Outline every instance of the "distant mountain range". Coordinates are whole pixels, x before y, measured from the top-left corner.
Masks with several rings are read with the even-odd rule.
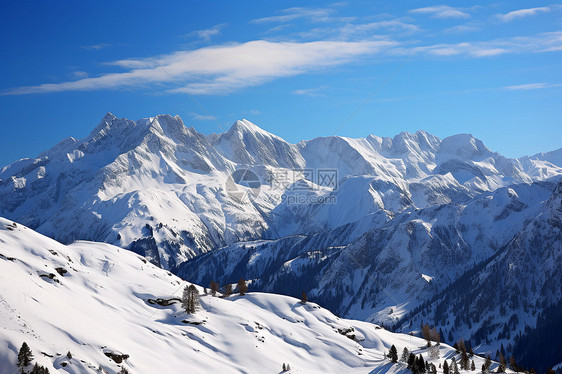
[[[464,337],[481,351],[494,353],[503,346],[508,355],[533,327],[542,312],[562,298],[557,268],[562,264],[560,186],[562,178],[562,150],[510,159],[488,149],[481,141],[465,133],[441,139],[426,132],[402,133],[392,138],[370,137],[355,139],[333,136],[291,144],[246,120],[238,121],[226,133],[205,135],[185,126],[180,118],[165,115],[134,121],[119,119],[108,113],[85,139],[68,138],[33,159],[24,159],[0,169],[0,214],[65,243],[80,239],[109,242],[145,256],[155,264],[199,284],[236,282],[241,276],[252,281],[251,289],[299,296],[303,290],[315,301],[346,317],[364,319],[405,331],[418,330],[422,321],[439,327],[448,343]]]

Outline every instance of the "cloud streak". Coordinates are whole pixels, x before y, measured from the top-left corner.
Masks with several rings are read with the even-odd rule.
[[[190,37],[194,36],[206,42],[210,42],[212,37],[219,35],[220,35],[221,31],[226,25],[227,24],[219,24],[210,28],[201,30],[197,30],[189,33],[184,36]]]
[[[99,43],[99,44],[84,46],[82,46],[83,49],[88,50],[99,50],[107,48],[112,46],[112,44],[106,43]]]
[[[325,89],[325,87],[316,87],[318,88],[314,88],[302,89],[294,90],[292,93],[296,95],[306,96],[315,97],[324,97],[325,95],[319,92]]]
[[[504,87],[505,89],[512,90],[529,90],[542,89],[556,87],[562,86],[562,84],[541,83],[529,83],[531,84],[516,85]]]
[[[444,5],[437,6],[433,6],[414,9],[410,10],[409,13],[428,14],[435,18],[469,18],[470,14],[460,10],[459,8],[454,8],[450,6]]]
[[[519,9],[521,10],[512,11],[506,14],[501,14],[497,17],[504,22],[509,22],[515,19],[520,18],[531,16],[541,13],[546,13],[551,11],[551,7],[535,7],[537,8]]]
[[[265,17],[252,20],[251,23],[284,23],[293,21],[299,19],[305,19],[309,20],[313,22],[327,22],[331,19],[331,15],[334,11],[330,9],[296,7],[281,10],[282,15]]]

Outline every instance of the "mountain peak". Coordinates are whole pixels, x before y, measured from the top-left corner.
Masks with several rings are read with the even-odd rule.
[[[482,141],[474,137],[472,134],[463,133],[461,134],[453,135],[443,139],[440,146],[440,152],[446,154],[455,155],[462,158],[471,159],[478,157],[491,152],[483,143]]]
[[[260,136],[264,137],[281,139],[281,138],[261,128],[250,121],[246,119],[237,120],[226,133],[231,136],[236,133],[247,134],[251,134],[254,136]]]

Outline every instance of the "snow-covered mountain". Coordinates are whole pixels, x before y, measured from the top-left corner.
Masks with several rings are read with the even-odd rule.
[[[53,373],[118,373],[123,367],[131,373],[266,373],[279,373],[284,363],[290,365],[289,373],[394,373],[406,371],[404,362],[393,364],[384,356],[394,344],[401,354],[403,347],[437,366],[446,358],[450,363],[452,357],[460,358],[450,346],[443,344],[439,347],[440,359],[430,358],[424,340],[410,335],[392,333],[370,323],[339,318],[311,301],[305,304],[291,297],[270,294],[252,293],[221,298],[208,295],[199,286],[201,307],[193,314],[186,314],[177,301],[188,283],[165,270],[155,266],[136,254],[108,244],[82,241],[65,246],[22,225],[0,218],[0,345],[0,372],[8,374],[19,372],[16,366],[18,349],[25,341],[33,352],[36,362]],[[479,368],[485,360],[476,356],[472,358]]]
[[[343,316],[399,326],[404,331],[417,328],[420,321],[440,324],[426,308],[438,298],[450,297],[447,293],[472,273],[487,277],[486,266],[514,246],[510,244],[542,216],[562,175],[561,150],[511,160],[487,148],[481,141],[466,133],[441,139],[423,131],[399,134],[393,138],[370,137],[355,139],[333,136],[291,144],[246,120],[238,121],[226,133],[205,135],[185,126],[179,117],[162,115],[137,121],[119,119],[108,113],[86,139],[69,138],[34,159],[24,159],[0,169],[0,214],[67,244],[79,239],[101,241],[132,250],[161,267],[199,284],[236,282],[241,276],[252,280],[252,289],[298,296],[304,289],[314,300]],[[459,321],[453,328],[447,320],[441,325],[456,338],[477,339],[477,322],[467,328]],[[532,327],[542,310],[555,303],[558,296],[536,293],[548,298],[525,322]],[[505,338],[491,335],[483,349],[498,348]],[[507,299],[517,290],[506,283],[496,282]],[[248,170],[257,180],[232,179],[237,172]],[[327,170],[337,183],[323,183],[318,174]],[[554,235],[547,226],[537,225],[536,232],[546,237]],[[524,323],[512,328],[512,336],[526,329]],[[462,305],[450,305],[453,321]],[[515,305],[506,309],[508,314],[518,313]],[[251,193],[252,199],[240,198],[239,193]]]
[[[0,169],[0,214],[22,222],[43,233],[66,243],[79,239],[103,241],[125,247],[146,255],[154,262],[168,269],[195,256],[223,246],[245,240],[282,237],[293,234],[309,234],[357,221],[369,214],[383,210],[393,213],[447,203],[463,203],[478,194],[512,184],[546,179],[562,174],[561,161],[553,152],[519,160],[508,159],[487,149],[481,142],[469,135],[457,135],[442,140],[423,131],[414,134],[402,133],[391,139],[372,136],[362,139],[352,139],[334,136],[291,144],[245,120],[237,121],[227,133],[207,136],[185,126],[180,118],[165,115],[134,121],[118,119],[109,112],[87,137],[79,140],[70,137],[33,159],[23,159]],[[294,182],[301,178],[293,170],[310,169],[337,169],[340,188],[336,191],[318,187],[316,195],[336,194],[337,204],[310,204],[287,207],[281,202],[288,185],[266,183],[272,175],[287,175],[287,182]],[[234,171],[245,167],[256,173],[262,183],[259,198],[248,204],[230,198],[225,190],[225,183]]]

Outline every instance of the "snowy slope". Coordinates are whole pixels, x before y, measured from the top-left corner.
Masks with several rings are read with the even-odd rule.
[[[0,218],[0,345],[0,373],[15,373],[17,351],[24,341],[31,347],[38,363],[45,366],[53,373],[96,373],[99,366],[108,373],[117,373],[122,365],[132,373],[192,372],[249,373],[280,372],[283,363],[290,363],[292,373],[370,373],[382,370],[390,373],[404,371],[404,364],[392,364],[383,356],[393,343],[400,351],[405,347],[428,358],[423,340],[409,335],[391,333],[375,325],[364,322],[341,319],[311,301],[304,305],[294,298],[272,294],[250,293],[243,297],[236,295],[224,299],[207,295],[201,296],[201,308],[193,315],[186,315],[176,302],[168,307],[149,303],[150,299],[179,297],[186,282],[131,252],[106,244],[82,241],[66,246],[41,235],[22,225]],[[440,357],[449,359],[456,354],[449,346],[441,345]],[[475,356],[475,363],[479,368],[484,360]],[[123,362],[117,364],[121,355],[127,355]],[[69,350],[73,358],[65,357]]]

